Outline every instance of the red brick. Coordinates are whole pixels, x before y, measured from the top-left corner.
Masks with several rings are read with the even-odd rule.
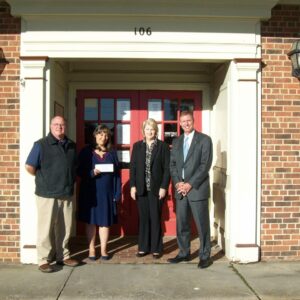
[[[299,259],[299,249],[291,248],[298,244],[300,232],[299,204],[300,200],[300,181],[296,180],[300,178],[299,142],[300,116],[300,103],[298,95],[300,94],[300,85],[298,80],[291,76],[291,63],[286,54],[291,48],[292,43],[300,31],[300,6],[291,5],[278,5],[273,8],[271,19],[262,23],[262,59],[265,65],[262,71],[262,126],[263,130],[262,139],[263,150],[262,155],[262,209],[261,228],[264,233],[273,231],[264,229],[272,228],[276,229],[276,236],[271,235],[269,241],[264,234],[262,239],[265,245],[272,245],[272,249],[264,247],[261,248],[262,260],[279,259]],[[265,207],[267,213],[274,213],[275,217],[267,218],[263,212]],[[273,239],[282,240],[283,244],[275,243]],[[281,199],[274,196],[279,194]],[[268,147],[275,145],[274,149]],[[268,178],[268,181],[263,178]]]
[[[4,57],[10,63],[5,65],[0,64],[0,79],[1,83],[0,96],[0,110],[1,120],[0,125],[1,129],[0,142],[0,159],[1,163],[0,172],[1,184],[0,201],[0,209],[1,215],[5,215],[0,223],[0,262],[19,262],[20,254],[19,242],[20,238],[19,189],[19,170],[10,168],[19,165],[19,157],[14,148],[10,145],[15,145],[19,143],[19,82],[20,67],[19,65],[20,33],[21,23],[19,18],[12,17],[10,14],[10,6],[5,2],[0,0],[0,19],[3,23],[0,23],[0,42]]]

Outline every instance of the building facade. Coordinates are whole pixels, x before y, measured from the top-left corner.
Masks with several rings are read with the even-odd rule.
[[[114,140],[122,166],[123,196],[120,211],[120,224],[113,231],[120,236],[136,234],[136,211],[130,199],[128,189],[128,169],[131,145],[140,138],[140,123],[149,116],[154,118],[159,122],[160,138],[170,143],[180,132],[178,121],[178,111],[188,108],[194,111],[196,128],[210,135],[214,145],[214,159],[211,173],[212,193],[210,205],[212,237],[223,248],[228,259],[244,263],[273,259],[300,259],[300,160],[299,156],[300,100],[300,85],[298,80],[291,76],[291,65],[286,54],[300,31],[300,2],[293,0],[241,1],[238,7],[234,0],[216,1],[127,1],[125,7],[121,1],[73,1],[71,7],[67,1],[0,0],[0,111],[1,117],[0,162],[0,261],[9,262],[36,263],[36,216],[33,178],[25,172],[24,166],[27,155],[34,141],[47,134],[51,117],[57,114],[63,115],[68,121],[68,135],[76,141],[79,149],[88,143],[91,131],[97,123],[106,123],[114,131]],[[175,235],[175,218],[173,198],[169,196],[163,218],[165,235]],[[78,225],[73,235],[81,235],[81,229]]]
[[[299,259],[300,241],[300,216],[299,212],[300,204],[299,174],[300,158],[299,154],[300,146],[299,131],[300,123],[300,82],[295,78],[291,76],[290,62],[286,55],[290,49],[292,42],[299,38],[300,26],[300,9],[299,5],[278,5],[272,9],[272,18],[262,24],[261,30],[262,42],[262,112],[261,116],[262,134],[261,171],[262,175],[261,184],[261,254],[263,259]]]

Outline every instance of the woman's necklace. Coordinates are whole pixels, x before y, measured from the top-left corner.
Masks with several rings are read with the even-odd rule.
[[[107,151],[106,150],[106,149],[100,146],[98,146],[95,150],[96,153],[101,157],[103,157]]]
[[[152,140],[146,140],[146,142],[149,147],[153,144],[154,140],[155,139],[150,139]]]

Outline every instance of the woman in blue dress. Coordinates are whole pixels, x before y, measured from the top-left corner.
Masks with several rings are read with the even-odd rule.
[[[107,260],[110,258],[107,251],[107,244],[109,237],[109,231],[112,224],[117,223],[117,211],[116,202],[120,200],[121,196],[121,184],[119,172],[119,165],[116,151],[111,148],[111,133],[109,129],[106,125],[98,125],[94,131],[95,144],[84,148],[79,155],[79,161],[78,174],[81,178],[79,197],[78,219],[86,223],[86,232],[89,245],[89,259],[96,260],[96,255],[95,244],[97,228],[98,228],[101,246],[101,254],[100,259]]]

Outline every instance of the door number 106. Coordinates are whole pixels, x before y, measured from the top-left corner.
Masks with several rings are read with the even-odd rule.
[[[142,27],[138,27],[140,28],[135,27],[134,29],[134,33],[135,35],[139,35],[142,36],[146,34],[146,35],[150,36],[152,33],[151,27],[146,27],[148,28]]]

